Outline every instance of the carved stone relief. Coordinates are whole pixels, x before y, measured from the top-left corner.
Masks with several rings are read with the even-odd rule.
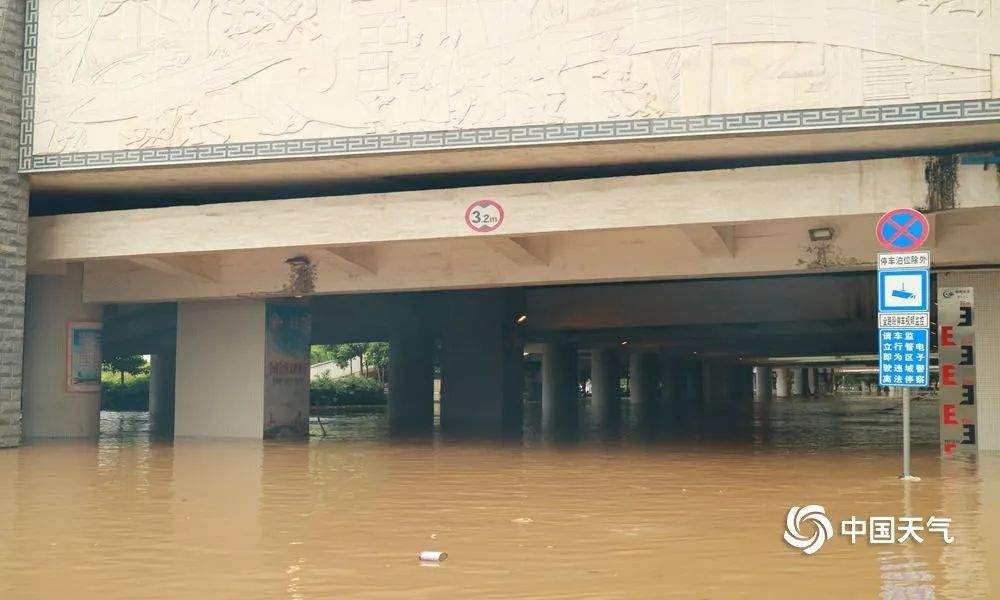
[[[40,0],[34,154],[49,154],[452,129],[984,98],[996,93],[1000,71],[1000,7],[985,0],[424,0]]]

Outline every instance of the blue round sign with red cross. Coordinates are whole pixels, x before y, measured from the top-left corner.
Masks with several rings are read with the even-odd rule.
[[[880,218],[876,226],[876,236],[880,244],[892,252],[908,252],[920,248],[928,238],[930,233],[930,225],[926,217],[917,210],[910,208],[902,208],[889,211]]]

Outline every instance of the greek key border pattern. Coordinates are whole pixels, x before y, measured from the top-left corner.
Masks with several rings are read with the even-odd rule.
[[[22,92],[21,101],[21,117],[19,159],[19,170],[23,172],[32,168],[33,162],[33,142],[34,132],[36,67],[38,36],[38,6],[39,0],[26,0],[25,7]]]
[[[268,159],[329,157],[402,152],[626,140],[653,140],[685,137],[910,125],[953,122],[1000,121],[1000,98],[855,107],[769,111],[748,113],[484,128],[233,143],[193,146],[47,154],[33,154],[38,16],[39,0],[26,0],[26,8],[20,163],[20,172],[33,172],[189,164]]]
[[[1000,99],[989,99],[893,105],[764,112],[738,114],[486,128],[458,130],[236,143],[196,146],[32,155],[22,169],[30,171],[65,170],[284,158],[327,157],[399,152],[623,140],[650,140],[689,136],[760,133],[765,132],[924,124],[938,122],[1000,121]]]

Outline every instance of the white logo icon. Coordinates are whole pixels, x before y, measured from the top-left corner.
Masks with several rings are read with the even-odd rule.
[[[808,505],[803,507],[793,506],[789,509],[786,519],[786,530],[783,537],[787,544],[803,551],[807,555],[811,555],[818,551],[828,539],[834,535],[832,525],[825,513],[825,507],[818,505]],[[812,523],[815,528],[811,536],[804,535],[802,531],[803,522]]]
[[[884,299],[884,306],[888,308],[910,308],[919,309],[924,306],[923,291],[923,281],[921,273],[884,275],[883,287]]]

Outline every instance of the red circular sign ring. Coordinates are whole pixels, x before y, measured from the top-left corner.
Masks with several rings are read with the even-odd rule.
[[[930,223],[922,213],[912,208],[902,208],[889,211],[882,215],[878,221],[875,228],[876,238],[882,246],[891,251],[898,252],[906,252],[918,249],[926,242],[930,234]],[[905,232],[900,233],[909,239],[909,243],[899,244],[894,244],[895,238],[887,238],[883,233],[884,227],[891,218],[903,214],[912,220],[908,225],[902,226],[895,223],[897,232],[907,229],[911,225],[913,220],[922,222],[923,226],[921,235],[916,238]]]
[[[504,211],[502,206],[496,201],[489,199],[474,202],[470,204],[465,213],[465,222],[469,228],[478,233],[487,233],[495,231],[501,226],[504,220]]]

